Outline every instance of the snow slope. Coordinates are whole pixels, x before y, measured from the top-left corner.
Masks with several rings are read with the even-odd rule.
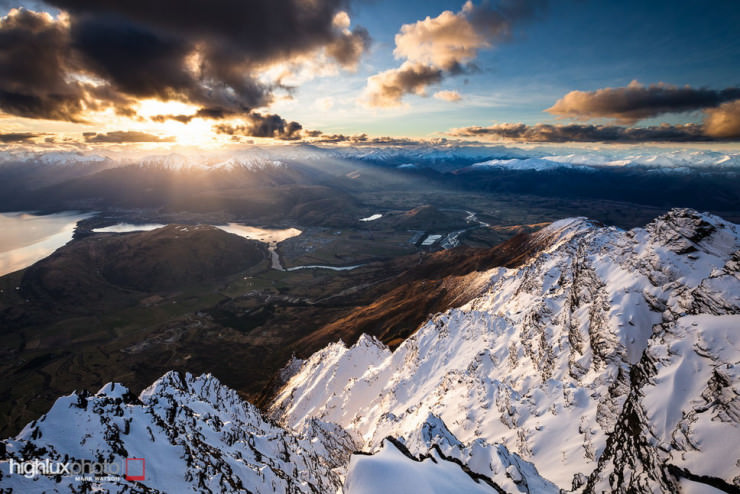
[[[345,493],[394,492],[675,492],[736,492],[740,486],[740,281],[740,228],[715,216],[678,208],[641,228],[623,231],[580,218],[559,221],[533,235],[540,252],[519,269],[498,268],[465,278],[477,296],[464,306],[436,315],[393,352],[372,337],[362,336],[351,348],[334,342],[304,361],[294,360],[284,373],[290,379],[270,409],[277,425],[208,374],[198,377],[170,372],[136,397],[120,384],[107,384],[95,396],[83,391],[60,398],[46,415],[28,425],[17,437],[0,442],[0,492],[336,492],[343,486]],[[38,460],[123,462],[125,458],[146,458],[146,478],[141,481],[119,478],[78,480],[73,477],[27,477],[9,473],[10,461]]]
[[[344,494],[405,494],[415,492],[422,492],[428,494],[455,494],[463,492],[473,494],[489,494],[499,492],[496,488],[482,479],[478,479],[463,470],[460,465],[443,457],[436,448],[429,456],[418,459],[409,454],[401,444],[386,440],[379,452],[374,455],[353,455],[350,462],[348,474],[343,487]]]
[[[222,385],[211,375],[196,377],[169,372],[136,397],[120,384],[108,384],[94,395],[76,393],[60,398],[46,415],[28,425],[16,438],[2,441],[3,459],[0,463],[0,492],[10,488],[14,492],[82,492],[87,489],[109,492],[324,492],[336,492],[341,480],[339,468],[346,464],[354,446],[350,439],[339,427],[317,421],[308,421],[300,434],[286,431],[264,420],[257,409],[241,400],[236,392]],[[121,476],[112,480],[83,482],[70,475],[58,478],[40,475],[30,479],[18,474],[9,474],[9,461],[38,460],[123,462],[125,458],[142,458],[146,460],[145,481],[128,481]]]
[[[720,218],[687,210],[674,210],[643,228],[626,231],[601,226],[582,218],[559,221],[537,234],[544,251],[518,270],[497,269],[480,275],[490,279],[486,293],[464,306],[436,316],[392,353],[368,336],[350,348],[335,343],[308,359],[279,395],[272,409],[273,416],[294,429],[313,417],[343,426],[367,451],[378,451],[385,436],[403,439],[413,455],[428,454],[431,442],[417,439],[430,417],[436,417],[457,441],[455,456],[476,473],[487,475],[500,484],[522,477],[516,487],[535,493],[524,485],[551,481],[560,488],[600,492],[604,490],[675,492],[684,486],[707,482],[740,487],[740,404],[737,366],[740,362],[740,229]],[[523,467],[510,472],[469,452],[487,447],[489,459],[497,448],[504,448]]]

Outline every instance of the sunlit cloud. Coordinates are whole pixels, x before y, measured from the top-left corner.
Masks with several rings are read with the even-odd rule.
[[[462,99],[460,94],[458,91],[446,90],[441,90],[433,94],[434,98],[444,101],[453,102],[459,101]]]
[[[714,140],[711,136],[706,135],[702,126],[698,124],[673,125],[665,124],[647,127],[628,127],[608,125],[573,124],[557,125],[540,123],[535,125],[528,125],[521,123],[502,123],[485,127],[475,126],[448,130],[448,135],[460,138],[472,138],[488,141],[502,141],[544,143],[591,142],[637,143],[652,142],[692,142]]]
[[[740,139],[740,99],[735,101],[724,103],[717,108],[707,109],[704,124],[705,133],[710,136],[718,138],[736,139]]]
[[[323,112],[329,111],[334,105],[334,98],[330,97],[324,97],[316,100],[315,105],[316,108]]]
[[[393,107],[402,105],[402,97],[406,94],[426,95],[426,89],[428,85],[440,82],[443,77],[443,71],[434,66],[406,61],[399,68],[388,70],[372,76],[368,79],[366,88],[361,101],[365,105],[371,107]]]
[[[466,72],[480,50],[491,47],[494,43],[508,39],[516,25],[532,18],[547,5],[545,0],[503,0],[493,5],[487,2],[477,5],[468,0],[458,12],[444,11],[436,17],[427,17],[414,23],[403,25],[396,36],[394,54],[397,59],[406,59],[399,68],[385,71],[368,78],[367,86],[360,99],[361,104],[370,107],[390,107],[401,106],[403,96],[407,94],[426,95],[426,87],[439,82],[445,77]]]
[[[278,115],[270,114],[263,114],[256,112],[252,112],[248,117],[238,123],[224,123],[213,126],[213,130],[219,134],[223,134],[238,138],[241,137],[249,137],[266,138],[284,140],[297,140],[301,138],[301,134],[302,126],[296,121],[289,122]]]
[[[280,91],[290,93],[294,86],[318,76],[336,75],[339,70],[354,70],[370,42],[369,33],[360,26],[352,27],[344,0],[284,0],[256,2],[217,0],[196,8],[184,8],[174,0],[159,1],[144,10],[131,3],[100,3],[81,0],[54,0],[52,4],[62,10],[59,15],[20,9],[12,10],[0,20],[0,111],[22,118],[64,121],[89,125],[103,122],[110,109],[115,116],[131,119],[131,124],[147,120],[162,124],[171,119],[190,125],[197,119],[222,120],[252,115],[256,109],[269,106]]]
[[[114,131],[105,133],[84,132],[83,136],[86,142],[93,143],[115,143],[119,144],[128,143],[140,143],[144,142],[165,143],[175,142],[175,137],[171,136],[160,136],[138,131]]]
[[[571,91],[545,111],[557,116],[586,120],[586,119],[605,118],[614,119],[621,123],[631,124],[640,120],[665,114],[701,110],[718,106],[722,103],[740,98],[740,87],[732,87],[720,90],[702,88],[682,87],[661,83],[644,86],[634,79],[628,86],[624,87],[598,89],[594,91]]]

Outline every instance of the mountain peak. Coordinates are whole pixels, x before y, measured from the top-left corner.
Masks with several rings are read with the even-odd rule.
[[[339,340],[302,361],[293,360],[286,373],[290,378],[269,410],[281,427],[212,376],[170,371],[134,398],[122,384],[106,384],[95,396],[83,391],[59,398],[47,414],[1,444],[8,460],[146,458],[148,476],[141,484],[120,479],[90,483],[86,488],[122,492],[128,489],[176,491],[336,492],[341,486],[348,493],[388,491],[558,493],[561,489],[579,492],[692,492],[711,486],[731,491],[740,487],[736,452],[740,426],[740,332],[740,237],[737,226],[714,216],[677,208],[641,228],[624,231],[579,217],[555,222],[533,237],[543,248],[517,269],[495,269],[474,275],[487,278],[474,298],[464,305],[433,316],[393,351],[367,334],[349,347]],[[26,491],[70,488],[71,479],[40,476],[2,475],[0,487]]]
[[[714,233],[720,230],[730,234],[737,233],[736,227],[718,217],[707,213],[700,213],[694,210],[685,208],[676,208],[657,218],[646,226],[646,230],[658,241],[678,253],[688,253],[698,250],[701,245],[705,248],[722,247],[712,238]],[[725,243],[720,239],[719,244]]]
[[[210,374],[196,376],[169,371],[140,395],[141,401],[132,402],[121,399],[127,390],[119,384],[107,383],[95,396],[82,392],[59,398],[47,414],[30,424],[15,438],[3,441],[4,455],[0,487],[19,492],[88,489],[109,492],[232,492],[241,491],[264,492],[335,492],[341,484],[337,469],[347,462],[355,443],[338,427],[312,420],[305,430],[307,435],[290,432],[265,421],[255,407],[240,400],[236,392],[224,386]],[[31,479],[10,471],[10,462],[41,461],[47,460],[70,463],[103,461],[121,468],[118,475],[103,476],[101,480],[76,480],[75,476],[33,475]],[[125,480],[122,466],[127,458],[144,459],[145,480]]]
[[[740,242],[737,225],[689,210],[673,210],[645,227],[625,231],[580,218],[557,221],[534,236],[543,249],[520,268],[495,272],[485,292],[464,306],[436,315],[391,353],[345,350],[340,358],[319,360],[312,356],[277,397],[272,413],[285,424],[300,424],[306,415],[337,422],[363,441],[365,450],[378,451],[386,436],[405,438],[412,455],[427,454],[431,440],[457,450],[488,445],[518,456],[509,476],[489,472],[486,461],[475,462],[461,453],[471,469],[500,483],[522,477],[519,484],[556,485],[562,489],[675,491],[689,479],[675,476],[680,471],[725,482],[740,482],[730,442],[714,440],[718,434],[736,438],[740,423],[733,411],[739,404],[733,363],[740,357],[740,344],[733,328],[740,327],[740,281],[737,258]],[[678,242],[688,242],[696,249],[687,253]]]

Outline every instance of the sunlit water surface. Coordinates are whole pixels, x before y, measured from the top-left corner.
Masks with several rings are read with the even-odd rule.
[[[0,213],[0,276],[22,269],[48,256],[58,248],[64,245],[72,239],[77,222],[90,217],[95,213],[66,212],[47,215],[38,215],[22,212]]]

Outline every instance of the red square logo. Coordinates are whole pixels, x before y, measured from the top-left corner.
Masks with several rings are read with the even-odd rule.
[[[133,481],[141,481],[145,480],[145,458],[126,458],[125,476],[126,480]]]

